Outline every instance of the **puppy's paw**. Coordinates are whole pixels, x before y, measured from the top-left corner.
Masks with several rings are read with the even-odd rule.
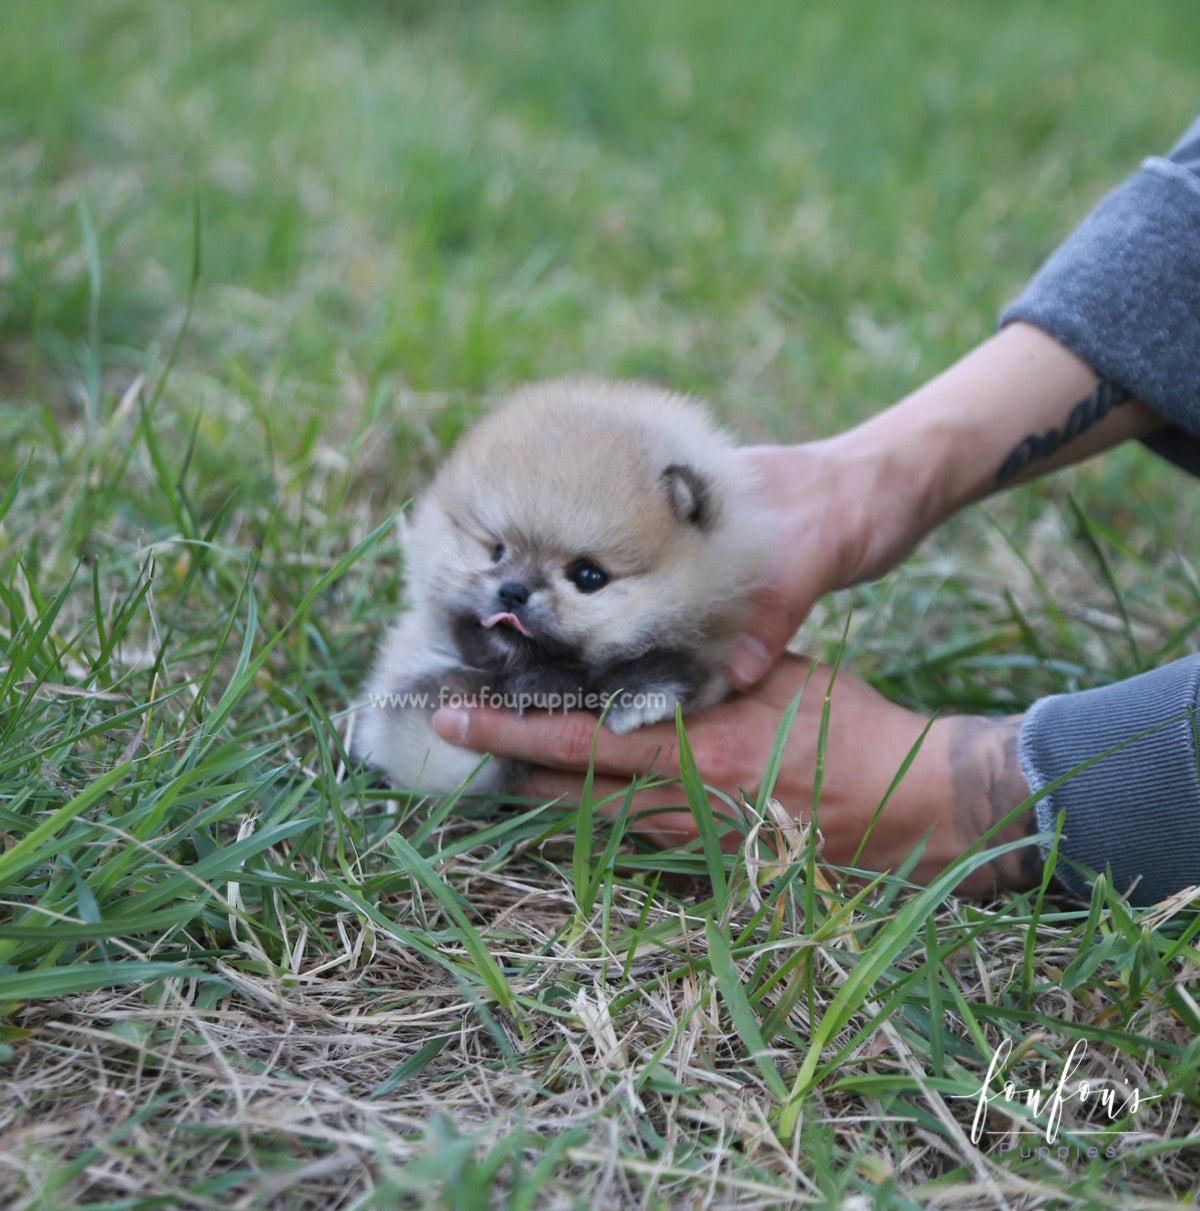
[[[666,720],[674,720],[677,704],[683,701],[687,687],[676,684],[661,684],[634,692],[622,692],[617,695],[603,718],[606,725],[615,733],[624,734],[639,727]]]

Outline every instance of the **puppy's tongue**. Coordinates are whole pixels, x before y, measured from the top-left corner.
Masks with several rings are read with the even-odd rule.
[[[531,638],[528,632],[516,615],[508,612],[501,612],[481,620],[481,626],[490,629],[498,625],[504,625],[512,628],[527,638]]]

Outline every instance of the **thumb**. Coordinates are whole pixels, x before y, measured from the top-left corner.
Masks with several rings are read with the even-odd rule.
[[[798,607],[793,597],[774,584],[769,584],[756,592],[751,598],[750,613],[744,631],[735,642],[727,666],[728,675],[735,688],[745,690],[757,683],[777,661],[807,612],[809,603],[805,602]]]

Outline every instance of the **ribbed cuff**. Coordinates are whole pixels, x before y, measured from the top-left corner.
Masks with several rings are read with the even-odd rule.
[[[1187,886],[1200,883],[1200,756],[1198,752],[1196,708],[1200,685],[1199,654],[1107,687],[1038,700],[1026,715],[1017,743],[1021,768],[1033,792],[1050,791],[1036,805],[1039,830],[1053,833],[1060,813],[1065,815],[1056,874],[1071,891],[1086,898],[1089,880],[1085,871],[1110,872],[1115,887],[1137,905],[1153,904]]]

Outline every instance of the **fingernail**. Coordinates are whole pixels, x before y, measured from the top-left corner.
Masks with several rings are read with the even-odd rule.
[[[736,643],[729,662],[729,669],[732,679],[741,686],[748,686],[758,681],[766,672],[770,665],[770,656],[762,642],[750,635],[743,635]]]
[[[465,711],[451,708],[445,708],[437,710],[431,720],[435,731],[441,738],[455,744],[464,744],[467,739],[469,727],[469,717]]]

